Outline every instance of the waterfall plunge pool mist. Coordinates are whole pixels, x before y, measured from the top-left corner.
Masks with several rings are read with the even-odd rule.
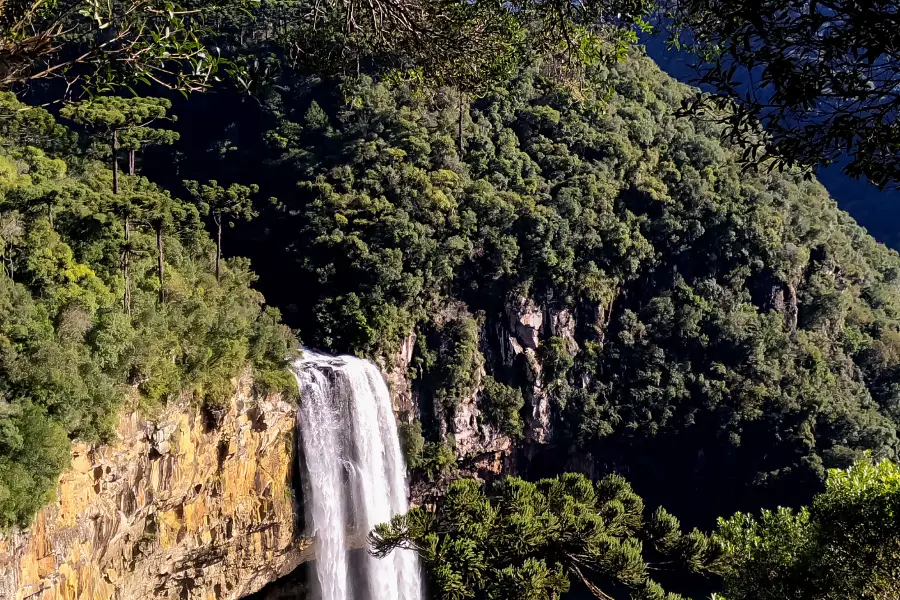
[[[408,509],[406,470],[400,447],[390,394],[382,375],[373,363],[351,356],[333,356],[304,348],[302,357],[294,361],[292,368],[298,382],[301,398],[297,416],[306,521],[309,534],[315,537],[316,556],[311,584],[314,597],[323,600],[422,600],[422,583],[418,559],[412,551],[396,551],[383,559],[376,559],[366,552],[352,551],[373,527]]]

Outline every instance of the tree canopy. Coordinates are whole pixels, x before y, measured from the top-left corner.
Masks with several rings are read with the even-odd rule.
[[[214,245],[200,223],[196,209],[141,177],[124,176],[120,194],[113,195],[111,170],[79,153],[77,145],[60,143],[72,134],[41,109],[27,107],[8,94],[1,97],[3,112],[13,115],[0,138],[0,356],[0,528],[26,524],[54,491],[57,476],[70,462],[70,438],[99,442],[110,434],[119,410],[127,404],[149,409],[186,394],[213,409],[232,393],[230,380],[252,363],[260,386],[291,391],[293,383],[284,369],[284,360],[297,344],[288,329],[281,325],[278,310],[264,306],[262,296],[250,287],[255,278],[246,260],[229,260],[218,283],[214,268]],[[133,295],[129,311],[120,301],[125,284],[120,265],[123,201],[134,221],[129,246]],[[124,121],[119,118],[109,120],[119,127]],[[164,256],[160,236],[166,235]]]
[[[678,520],[661,508],[645,516],[643,502],[622,477],[611,475],[595,483],[581,475],[571,473],[533,483],[510,476],[486,490],[474,479],[453,481],[434,507],[416,507],[377,527],[370,536],[374,556],[383,557],[397,548],[416,551],[425,565],[431,597],[446,600],[489,598],[493,600],[558,599],[570,589],[572,579],[586,586],[598,598],[607,600],[623,590],[633,599],[676,600],[680,597],[666,591],[650,577],[651,560],[697,571],[709,568],[720,559],[720,546],[699,532],[682,533]]]
[[[725,597],[731,600],[763,600],[791,598],[814,600],[836,600],[850,598],[865,600],[885,600],[896,597],[900,591],[900,521],[897,517],[900,506],[900,468],[893,462],[866,459],[846,470],[829,471],[826,490],[815,497],[810,507],[795,511],[787,508],[763,512],[757,517],[747,514],[737,514],[728,519],[720,519],[716,537],[725,546],[728,557],[724,564]]]

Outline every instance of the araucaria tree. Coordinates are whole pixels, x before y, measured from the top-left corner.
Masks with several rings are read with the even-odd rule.
[[[217,181],[211,180],[206,184],[201,185],[196,181],[184,181],[185,186],[194,198],[201,215],[211,215],[216,227],[216,256],[215,269],[217,279],[221,279],[222,235],[223,223],[230,227],[234,227],[236,220],[249,221],[259,214],[254,210],[252,196],[260,190],[257,184],[248,185],[232,184],[226,188],[219,185]]]
[[[157,256],[157,275],[159,287],[158,298],[160,306],[165,303],[165,265],[164,238],[165,234],[175,231],[181,226],[188,222],[194,228],[199,227],[199,219],[196,208],[173,197],[167,192],[154,189],[135,198],[141,207],[143,220],[152,228],[155,236]]]
[[[464,479],[453,482],[434,507],[417,507],[376,528],[370,536],[373,554],[382,558],[396,548],[412,549],[420,555],[428,572],[431,594],[443,600],[483,599],[500,600],[559,599],[569,588],[572,577],[584,584],[598,599],[609,600],[621,591],[633,598],[674,600],[680,596],[666,593],[650,576],[651,564],[701,571],[715,566],[721,556],[721,546],[696,530],[684,534],[677,519],[661,508],[645,516],[643,502],[621,476],[610,475],[596,483],[579,474],[570,473],[533,483],[512,476],[485,490],[477,480]]]
[[[118,193],[119,186],[118,167],[118,154],[120,147],[120,135],[125,135],[130,149],[135,147],[139,148],[141,139],[151,140],[156,139],[155,143],[172,143],[176,138],[174,132],[152,134],[148,129],[153,122],[163,119],[175,119],[166,115],[171,106],[171,102],[163,98],[125,98],[113,96],[104,96],[68,105],[59,112],[62,116],[85,126],[99,135],[106,137],[110,144],[112,155],[113,181],[113,193]]]
[[[145,126],[138,126],[122,131],[119,140],[119,144],[120,148],[128,152],[128,173],[132,176],[136,174],[136,156],[138,152],[150,146],[171,145],[180,139],[180,135],[177,131],[153,128]],[[172,120],[176,119],[173,115]]]
[[[120,136],[124,136],[130,151],[140,148],[143,143],[172,143],[177,137],[177,133],[163,130],[156,133],[149,127],[155,120],[168,119],[167,114],[172,102],[163,98],[126,98],[109,96],[96,98],[72,104],[63,108],[59,114],[89,128],[109,141],[112,157],[113,185],[113,194],[119,194],[118,154],[120,147]],[[131,233],[131,207],[129,201],[124,201],[121,212],[124,223],[124,239],[121,263],[125,286],[123,302],[127,313],[131,310],[131,292],[129,268],[129,248]],[[130,154],[130,171],[133,175],[133,154]]]

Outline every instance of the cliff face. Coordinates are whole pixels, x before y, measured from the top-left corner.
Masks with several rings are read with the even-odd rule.
[[[151,421],[134,412],[120,416],[115,443],[96,447],[77,445],[73,451],[72,468],[61,477],[56,501],[42,510],[29,530],[0,536],[0,598],[7,600],[234,600],[259,589],[265,584],[285,574],[309,557],[311,543],[303,538],[293,491],[295,408],[278,397],[254,399],[245,377],[215,426],[210,425],[202,412],[186,403],[172,405]]]
[[[584,341],[602,342],[606,325],[603,305],[587,306],[578,311],[541,306],[532,299],[522,296],[509,298],[504,304],[502,311],[481,320],[477,335],[480,358],[470,394],[457,398],[453,414],[448,414],[421,389],[416,379],[410,379],[410,368],[416,356],[416,334],[411,334],[403,340],[397,352],[379,361],[394,398],[394,407],[401,421],[433,419],[439,428],[439,437],[446,442],[452,436],[453,446],[464,475],[475,475],[489,479],[499,474],[517,474],[527,472],[533,455],[549,449],[552,438],[552,393],[543,373],[541,347],[553,339],[566,354],[574,357]],[[487,373],[522,392],[524,406],[521,412],[523,426],[523,439],[512,439],[490,423],[484,416],[484,380]],[[472,316],[464,306],[451,305],[442,310],[442,316]],[[417,501],[424,497],[422,490],[414,485],[413,496]]]

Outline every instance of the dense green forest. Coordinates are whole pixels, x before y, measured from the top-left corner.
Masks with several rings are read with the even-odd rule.
[[[352,78],[336,81],[303,80],[269,92],[263,108],[242,104],[246,117],[225,116],[198,133],[185,130],[183,171],[201,178],[220,167],[260,182],[263,196],[280,199],[234,237],[262,270],[262,289],[310,345],[370,355],[390,352],[411,329],[420,334],[414,368],[420,392],[452,410],[455,402],[471,392],[473,370],[481,363],[504,392],[484,394],[485,411],[516,434],[515,390],[528,384],[527,368],[505,369],[486,350],[492,325],[505,321],[504,308],[525,295],[547,309],[567,309],[577,317],[577,350],[558,340],[546,340],[539,353],[554,405],[555,448],[591,455],[601,469],[625,472],[642,494],[697,524],[734,510],[805,502],[821,487],[826,468],[848,466],[866,450],[893,458],[897,448],[897,254],[878,244],[836,207],[822,187],[799,172],[744,173],[735,153],[720,142],[718,126],[674,115],[690,90],[662,73],[650,60],[636,53],[628,62],[590,72],[589,86],[560,85],[551,62],[531,67],[472,102],[453,90]],[[435,424],[423,423],[425,435],[435,441]]]
[[[886,599],[897,597],[900,493],[900,259],[840,210],[809,169],[836,163],[885,187],[897,183],[896,10],[888,4],[831,3],[842,35],[822,35],[822,15],[814,7],[722,0],[680,2],[665,16],[675,43],[687,31],[709,95],[672,80],[635,43],[657,5],[646,0],[508,2],[297,3],[273,1],[175,4],[161,0],[51,2],[0,4],[0,529],[28,525],[69,463],[71,442],[108,440],[120,410],[135,408],[151,415],[175,399],[196,403],[215,427],[235,377],[250,367],[259,392],[296,392],[285,362],[303,342],[331,352],[350,352],[388,364],[411,333],[416,341],[408,371],[420,412],[400,427],[411,475],[436,487],[436,497],[370,534],[375,555],[403,546],[420,552],[434,598],[556,598],[570,590],[652,600],[723,589],[728,599]],[[476,397],[480,418],[510,439],[519,474],[490,483],[455,478],[458,457],[448,427],[463,403]],[[543,327],[527,351],[509,352],[510,314],[523,307],[567,321],[572,330]],[[549,399],[549,439],[533,438],[531,405],[537,392]],[[759,96],[744,94],[736,71],[764,65]],[[789,42],[761,41],[771,29],[790,32]]]
[[[118,176],[117,194],[108,164],[109,141],[96,136],[79,137],[43,109],[26,107],[7,92],[0,97],[0,248],[2,254],[0,343],[0,527],[26,523],[55,490],[56,478],[70,463],[69,437],[91,442],[107,438],[121,408],[137,406],[150,412],[186,392],[213,412],[232,392],[229,380],[252,362],[259,385],[280,389],[294,384],[282,365],[296,343],[274,307],[265,307],[262,296],[250,286],[255,279],[246,260],[230,260],[217,282],[214,245],[205,230],[196,205],[172,196],[138,174]]]

